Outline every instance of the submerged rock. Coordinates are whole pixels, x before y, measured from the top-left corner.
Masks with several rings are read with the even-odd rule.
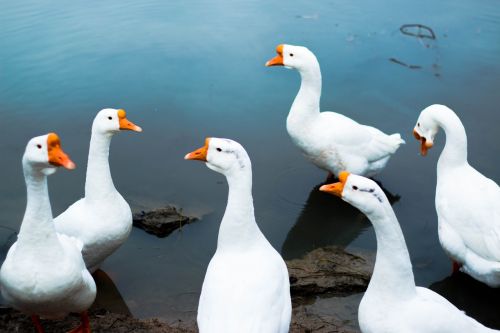
[[[308,253],[300,259],[295,259],[286,261],[289,271],[292,299],[295,304],[308,303],[317,296],[347,296],[365,291],[369,283],[374,262],[374,258],[373,254],[350,253],[340,248],[333,246],[326,246],[328,247],[319,248]]]
[[[133,226],[140,228],[149,233],[155,235],[160,238],[166,237],[175,230],[180,228],[184,225],[189,224],[197,220],[197,218],[186,216],[182,214],[173,206],[165,207],[146,212],[142,211],[133,215]]]

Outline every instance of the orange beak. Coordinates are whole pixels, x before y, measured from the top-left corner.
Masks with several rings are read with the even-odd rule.
[[[418,140],[422,139],[421,138],[421,137],[415,129],[414,128],[413,133],[414,137]]]
[[[421,140],[421,154],[422,156],[426,156],[428,151],[428,149],[432,148],[433,144],[429,142],[426,142],[426,138],[422,137]]]
[[[325,185],[321,186],[319,190],[323,192],[329,193],[335,195],[342,198],[342,194],[345,184],[350,173],[346,171],[342,171],[341,173],[340,171],[339,178],[340,182]]]
[[[189,160],[198,160],[206,162],[207,160],[207,155],[209,144],[210,138],[206,138],[205,141],[205,145],[202,147],[192,152],[185,155],[184,159]]]
[[[422,156],[426,156],[428,151],[428,149],[432,148],[433,144],[429,142],[426,142],[426,138],[419,135],[415,129],[413,132],[413,134],[416,139],[421,141],[420,151]]]
[[[270,60],[266,62],[265,66],[282,66],[284,65],[283,60],[283,44],[281,44],[277,46],[276,51],[278,55]]]
[[[77,168],[74,162],[70,160],[69,156],[63,151],[60,145],[60,140],[57,134],[53,133],[49,133],[47,138],[48,156],[49,163],[55,166],[62,166],[66,168],[71,170]]]
[[[136,125],[127,119],[125,110],[121,109],[118,110],[119,125],[119,129],[122,130],[130,130],[138,132],[142,132],[142,128]]]

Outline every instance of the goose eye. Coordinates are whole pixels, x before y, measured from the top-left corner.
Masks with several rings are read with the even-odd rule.
[[[37,143],[37,148],[40,149],[42,148],[42,145],[38,144]]]
[[[217,151],[220,152],[223,150],[220,148],[216,148]]]
[[[112,120],[112,117],[110,116],[107,118],[110,120]]]
[[[292,53],[288,54],[292,57],[295,55]]]
[[[352,187],[353,190],[358,190],[358,187],[354,185]]]
[[[369,193],[373,193],[374,191],[374,189],[370,189],[369,192]]]
[[[417,126],[420,127],[420,123],[418,121]]]

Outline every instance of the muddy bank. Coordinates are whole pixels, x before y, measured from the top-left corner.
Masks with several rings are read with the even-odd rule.
[[[290,275],[293,310],[290,332],[295,333],[306,333],[310,332],[327,333],[358,333],[357,310],[363,292],[367,287],[373,263],[373,255],[362,253],[347,252],[340,248],[329,246],[312,251],[301,258],[287,261]],[[190,318],[183,321],[178,320],[174,322],[166,323],[157,318],[147,319],[138,319],[131,316],[123,300],[117,301],[102,299],[98,293],[97,300],[89,312],[91,319],[92,331],[96,333],[105,332],[168,333],[173,332],[186,333],[197,332],[195,312]],[[0,326],[4,332],[33,332],[33,328],[30,318],[10,308],[0,308]],[[47,332],[64,333],[79,325],[79,316],[71,315],[61,321],[44,320],[43,324]],[[106,284],[112,283],[104,272],[98,270],[94,276],[98,285],[98,290],[104,290]],[[124,304],[126,311],[121,307],[117,307],[115,303]]]
[[[92,333],[175,333],[193,333],[198,332],[195,323],[178,323],[168,324],[154,318],[140,320],[128,315],[112,313],[105,310],[91,310],[90,315]],[[332,313],[341,304],[346,302],[337,298],[331,298],[326,300],[321,300],[313,306],[300,307],[294,310],[290,333],[306,333],[310,332],[327,333],[359,333],[355,321],[340,319]],[[30,318],[12,309],[2,308],[0,312],[0,325],[2,332],[21,333],[35,332]],[[42,324],[46,332],[57,333],[66,333],[79,325],[79,316],[71,315],[62,320],[42,320]],[[353,312],[357,307],[357,297],[347,301],[353,304]]]
[[[109,332],[124,333],[132,332],[137,333],[171,333],[175,332],[182,333],[197,332],[194,328],[190,330],[177,327],[173,327],[161,322],[157,319],[150,319],[140,320],[128,315],[112,313],[105,310],[91,310],[89,314],[90,316],[92,333],[105,333]],[[3,332],[16,332],[23,333],[34,332],[34,327],[29,317],[11,309],[3,308],[0,312],[0,326]],[[75,315],[71,315],[62,320],[42,320],[42,324],[46,332],[55,333],[66,333],[79,325],[79,316]]]

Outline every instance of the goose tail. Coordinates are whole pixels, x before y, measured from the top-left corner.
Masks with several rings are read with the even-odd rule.
[[[406,143],[405,140],[402,139],[400,134],[398,133],[394,133],[396,134],[389,135],[389,136],[397,147],[398,147],[402,144],[404,144]]]

